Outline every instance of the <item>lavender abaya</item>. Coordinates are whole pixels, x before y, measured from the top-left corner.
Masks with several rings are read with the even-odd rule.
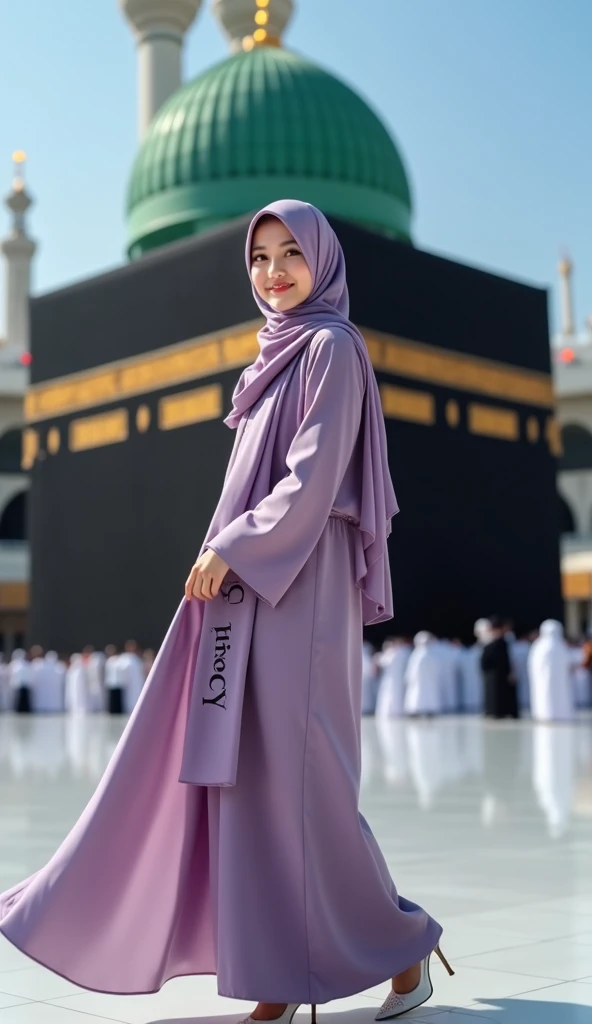
[[[241,638],[249,637],[242,680],[240,665],[233,669],[230,712],[196,698],[209,685],[198,668],[218,600],[226,612],[222,593],[213,601],[181,604],[138,703],[99,787],[74,829],[45,868],[0,897],[0,931],[28,955],[83,987],[118,993],[156,992],[169,978],[184,974],[217,973],[219,994],[268,1002],[324,1002],[366,989],[415,964],[435,947],[442,930],[421,908],[398,896],[372,832],[359,811],[362,624],[392,617],[386,540],[396,505],[389,474],[378,390],[362,339],[347,319],[347,293],[341,247],[324,217],[309,205],[286,200],[266,208],[292,232],[313,272],[314,288],[309,300],[290,314],[277,314],[261,303],[268,324],[260,334],[261,356],[240,378],[228,424],[239,428],[221,500],[204,544],[223,557],[250,601]],[[204,766],[194,740],[204,734],[202,708],[228,724],[241,712],[219,761]],[[216,784],[197,784],[210,771]]]

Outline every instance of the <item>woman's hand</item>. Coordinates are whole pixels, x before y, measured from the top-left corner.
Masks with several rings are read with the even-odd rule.
[[[192,568],[185,584],[185,596],[188,601],[194,596],[201,600],[211,600],[217,596],[224,578],[230,567],[218,554],[208,548],[198,559]]]

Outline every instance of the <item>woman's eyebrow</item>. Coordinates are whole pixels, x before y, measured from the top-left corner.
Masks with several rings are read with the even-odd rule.
[[[286,247],[290,245],[295,245],[297,244],[294,239],[291,238],[286,241],[282,243],[280,243],[280,247]],[[252,247],[252,252],[260,251],[261,250],[265,250],[266,247],[263,245],[257,245]]]

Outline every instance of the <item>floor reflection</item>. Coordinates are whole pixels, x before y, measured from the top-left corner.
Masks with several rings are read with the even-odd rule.
[[[0,718],[0,780],[42,777],[48,779],[83,778],[95,782],[99,780],[115,749],[127,720],[126,716],[86,715],[26,715],[2,714]]]
[[[474,817],[487,829],[533,814],[544,816],[550,838],[561,838],[569,829],[573,814],[592,816],[592,718],[586,715],[571,725],[534,725],[529,721],[493,724],[474,717],[433,719],[428,721],[364,718],[362,731],[363,743],[362,798],[380,786],[412,795],[419,810],[436,811],[442,801],[462,797],[472,801]],[[128,718],[124,716],[93,715],[79,716],[24,716],[0,714],[0,782],[21,781],[84,781],[90,793],[102,775],[116,747]]]
[[[559,838],[567,832],[573,815],[592,814],[589,801],[584,798],[592,790],[592,718],[586,714],[571,725],[533,725],[531,721],[492,723],[475,717],[455,718],[450,717],[421,721],[397,719],[365,719],[363,723],[363,756],[362,793],[379,784],[403,791],[408,788],[414,793],[418,807],[425,811],[435,810],[441,801],[459,795],[472,783],[475,815],[486,829],[515,820],[525,813],[543,815],[550,838]]]
[[[574,725],[534,726],[530,721],[491,723],[478,718],[448,717],[426,721],[363,719],[360,806],[377,839],[399,893],[426,908],[444,927],[443,946],[457,973],[450,980],[435,966],[435,995],[426,1009],[426,1021],[496,1020],[501,1024],[592,1022],[592,717],[583,717]],[[111,758],[128,720],[123,716],[21,716],[2,714],[0,718],[0,892],[9,888],[47,863],[78,819]],[[32,965],[0,936],[0,1018],[16,1023],[69,1019],[150,1021],[183,1020],[195,1005],[202,1014],[239,1019],[235,1006],[215,995],[215,979],[206,977],[175,979],[154,996],[120,997],[80,990],[60,995],[49,972]],[[386,986],[320,1010],[321,1016],[362,1020],[373,1015],[386,991]],[[24,992],[22,1005],[13,1005],[14,992]],[[39,992],[54,993],[40,1003]]]

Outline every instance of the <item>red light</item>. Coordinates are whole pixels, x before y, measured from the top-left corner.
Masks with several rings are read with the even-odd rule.
[[[32,363],[32,356],[30,352],[23,352],[19,358],[19,362],[24,366],[30,366]]]
[[[575,358],[575,353],[573,348],[565,348],[560,350],[559,357],[560,361],[564,363],[569,363],[574,362]]]

